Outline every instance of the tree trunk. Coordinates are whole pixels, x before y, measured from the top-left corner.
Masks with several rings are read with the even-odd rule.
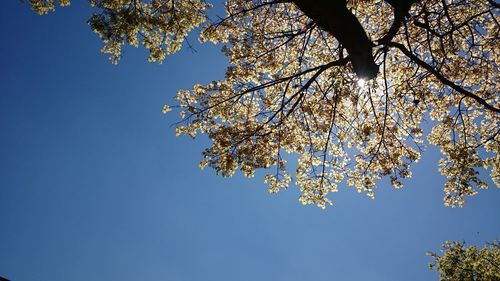
[[[367,36],[363,28],[357,18],[347,9],[345,0],[294,0],[293,2],[298,6],[301,11],[309,17],[320,27],[334,36],[347,51],[355,72],[359,78],[369,80],[376,77],[378,70],[378,65],[375,64],[372,52],[373,42]]]

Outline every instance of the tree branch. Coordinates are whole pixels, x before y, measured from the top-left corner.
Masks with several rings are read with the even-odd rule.
[[[425,69],[434,76],[440,81],[444,84],[463,95],[471,98],[475,100],[482,105],[487,109],[495,112],[500,114],[500,109],[493,106],[488,103],[482,98],[471,92],[457,85],[445,77],[438,71],[428,64],[419,58],[410,51],[403,45],[399,43],[390,42],[386,45],[397,48],[414,62]]]
[[[407,16],[411,6],[415,3],[419,2],[421,0],[384,0],[387,2],[393,7],[393,11],[394,17],[393,22],[388,32],[384,35],[385,36],[376,42],[379,44],[384,45],[391,41],[398,31],[404,22],[406,16]]]
[[[347,9],[345,1],[335,0],[295,0],[293,1],[303,13],[313,20],[316,24],[336,38],[342,46],[346,48],[355,72],[361,78],[369,80],[376,77],[378,70],[378,66],[375,62],[372,52],[373,42],[369,39],[357,18]]]

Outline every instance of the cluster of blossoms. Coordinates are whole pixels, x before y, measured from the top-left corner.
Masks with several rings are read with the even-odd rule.
[[[55,0],[29,0],[32,8],[34,11],[41,15],[43,15],[55,10]],[[63,7],[68,6],[69,6],[70,2],[70,0],[59,0],[59,5]]]
[[[199,132],[208,134],[214,144],[204,152],[203,166],[208,165],[227,177],[239,169],[247,176],[252,176],[255,168],[263,168],[271,171],[264,177],[272,193],[287,187],[293,178],[301,191],[300,201],[304,204],[315,204],[322,208],[331,203],[328,193],[337,191],[337,187],[342,181],[373,198],[377,179],[387,176],[395,188],[402,188],[402,179],[411,177],[410,164],[419,160],[424,146],[421,120],[430,117],[435,125],[427,137],[430,143],[440,147],[444,157],[439,163],[440,171],[448,180],[445,185],[445,204],[449,206],[463,206],[465,196],[475,195],[476,188],[487,188],[485,181],[479,178],[478,168],[491,169],[491,179],[499,186],[499,113],[485,108],[475,100],[462,94],[443,82],[441,76],[497,108],[500,103],[497,93],[498,75],[498,56],[494,50],[498,46],[496,14],[488,1],[454,1],[447,6],[441,1],[426,1],[410,9],[408,24],[387,44],[375,49],[377,63],[381,66],[381,74],[361,87],[345,59],[347,55],[335,38],[320,28],[293,4],[233,0],[226,3],[228,17],[219,22],[207,25],[201,35],[201,40],[224,44],[223,50],[230,62],[225,79],[204,86],[198,85],[191,91],[182,91],[177,94],[185,124],[179,127],[179,133],[194,136]],[[370,38],[382,38],[390,27],[386,19],[391,17],[391,8],[384,1],[352,2],[352,9],[361,21]],[[285,157],[289,153],[297,155],[298,161],[294,174],[287,169]],[[436,69],[439,75],[431,75],[416,60]]]
[[[269,172],[264,179],[272,193],[285,189],[293,182],[301,189],[300,202],[324,207],[332,203],[328,196],[344,182],[373,198],[378,179],[388,177],[394,188],[402,188],[404,179],[411,177],[411,164],[419,160],[424,147],[422,121],[430,117],[432,127],[426,139],[439,147],[444,157],[439,163],[440,172],[447,178],[444,201],[447,206],[462,206],[466,197],[477,193],[478,188],[487,188],[486,182],[479,177],[479,169],[488,169],[494,184],[500,186],[500,97],[498,93],[498,3],[489,0],[415,1],[397,32],[388,38],[392,28],[393,7],[383,0],[363,1],[348,1],[348,7],[360,22],[372,42],[375,61],[381,68],[376,79],[362,83],[354,74],[348,52],[336,38],[303,13],[292,1],[226,0],[227,17],[204,25],[199,40],[221,44],[230,63],[224,79],[177,92],[177,98],[182,120],[176,131],[178,135],[188,135],[194,138],[198,133],[207,134],[213,143],[204,152],[200,167],[210,166],[223,176],[230,176],[240,169],[245,176],[253,177],[256,169],[265,169]],[[199,0],[92,0],[91,4],[101,11],[90,18],[89,23],[105,44],[102,52],[110,53],[113,63],[120,58],[122,44],[139,45],[139,36],[150,53],[149,60],[162,62],[166,55],[179,50],[188,32],[205,21],[208,4]],[[43,13],[45,8],[53,10],[53,1],[31,0],[34,9]],[[292,172],[286,162],[297,158],[297,163]],[[163,112],[171,111],[167,105]]]
[[[212,6],[200,0],[151,0],[147,1],[129,0],[89,0],[90,5],[95,8],[98,12],[93,13],[88,22],[93,31],[100,37],[104,44],[101,50],[104,53],[109,54],[109,58],[114,65],[121,59],[123,45],[128,44],[137,48],[141,43],[149,52],[148,61],[162,63],[166,56],[180,50],[189,32],[206,21],[205,11]],[[55,0],[30,0],[32,8],[39,14],[45,14],[55,9]],[[70,4],[70,0],[59,0],[60,6],[66,6]]]

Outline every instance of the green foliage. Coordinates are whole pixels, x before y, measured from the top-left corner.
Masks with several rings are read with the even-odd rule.
[[[429,264],[429,268],[437,271],[440,275],[440,280],[445,281],[496,281],[500,280],[500,245],[499,241],[495,241],[479,250],[476,246],[465,247],[465,242],[446,241],[442,247],[442,257],[431,251],[428,255],[435,259],[433,263]]]

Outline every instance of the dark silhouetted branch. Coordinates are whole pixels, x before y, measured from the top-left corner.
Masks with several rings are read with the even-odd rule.
[[[500,113],[500,109],[493,106],[488,103],[484,99],[465,89],[457,85],[445,77],[438,71],[434,68],[422,60],[414,54],[403,45],[399,43],[389,42],[388,45],[397,48],[414,62],[421,67],[425,69],[435,77],[441,82],[456,91],[463,95],[471,98],[475,100],[482,105],[487,109],[495,112]]]
[[[374,63],[374,58],[372,52],[373,42],[369,39],[359,21],[348,9],[345,1],[335,0],[294,0],[293,2],[298,6],[301,11],[309,17],[320,27],[336,38],[347,51],[356,74],[361,78],[368,80],[376,77],[378,70],[378,65]]]

